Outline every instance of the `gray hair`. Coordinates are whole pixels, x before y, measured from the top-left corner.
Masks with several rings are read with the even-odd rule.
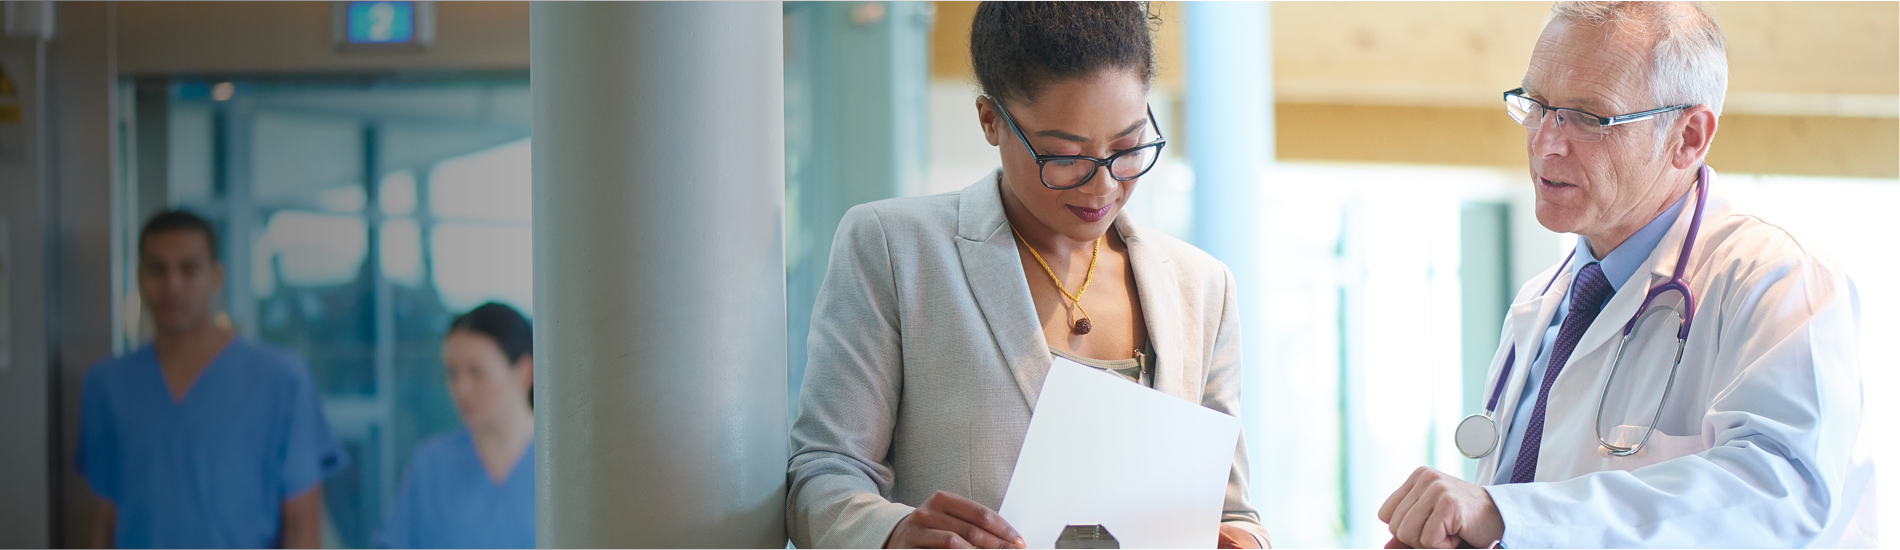
[[[1585,28],[1595,28],[1607,25],[1641,42],[1654,43],[1648,77],[1651,98],[1655,108],[1686,104],[1707,104],[1717,116],[1721,115],[1728,79],[1728,67],[1723,33],[1707,7],[1699,2],[1601,1],[1561,1],[1553,3],[1547,24],[1558,21]],[[1668,128],[1682,111],[1676,111],[1656,117],[1654,129],[1659,155]]]

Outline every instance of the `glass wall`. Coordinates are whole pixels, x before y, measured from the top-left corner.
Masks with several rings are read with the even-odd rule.
[[[209,219],[218,227],[227,277],[220,316],[241,334],[292,350],[307,359],[322,396],[326,417],[351,457],[349,468],[325,481],[325,545],[364,548],[380,524],[417,443],[460,424],[444,383],[440,341],[452,317],[486,301],[498,301],[532,315],[530,128],[527,78],[524,73],[437,79],[175,79],[155,87],[146,82],[140,107],[164,109],[128,118],[149,127],[125,132],[147,138],[133,143],[136,158],[165,164],[126,171],[119,197],[150,206],[121,208],[129,218],[119,224],[134,244],[138,228],[157,206],[188,209]],[[136,281],[121,276],[121,351],[141,345],[152,337],[149,320],[139,318]],[[134,266],[136,247],[126,247],[121,262]]]
[[[1262,366],[1246,374],[1254,391],[1244,396],[1242,418],[1247,421],[1253,473],[1252,499],[1279,545],[1378,547],[1386,541],[1375,511],[1390,493],[1419,465],[1462,474],[1471,466],[1448,444],[1450,432],[1474,401],[1470,377],[1482,378],[1500,326],[1509,263],[1507,235],[1496,231],[1508,223],[1510,175],[1495,169],[1433,166],[1290,162],[1276,164],[1262,179],[1261,218],[1253,229],[1267,236],[1262,245],[1266,267],[1258,279],[1237,281],[1244,292],[1257,293],[1266,327],[1243,347]]]

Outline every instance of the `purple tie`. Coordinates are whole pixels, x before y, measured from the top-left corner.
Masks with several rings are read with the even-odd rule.
[[[1576,278],[1576,291],[1571,297],[1571,306],[1552,346],[1547,369],[1541,384],[1536,403],[1523,437],[1510,483],[1532,482],[1536,473],[1550,389],[1581,337],[1598,315],[1604,302],[1615,292],[1604,275],[1598,263],[1591,263],[1581,268]]]

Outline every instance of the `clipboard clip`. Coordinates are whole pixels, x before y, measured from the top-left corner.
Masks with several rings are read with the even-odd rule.
[[[1095,523],[1095,525],[1067,525],[1063,530],[1054,545],[1055,549],[1120,549],[1119,541],[1103,526]]]

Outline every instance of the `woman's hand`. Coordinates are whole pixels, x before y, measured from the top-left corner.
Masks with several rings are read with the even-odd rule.
[[[1240,527],[1223,523],[1219,526],[1219,537],[1217,548],[1224,549],[1247,549],[1260,548],[1256,538],[1251,533]]]
[[[995,512],[978,503],[953,493],[938,491],[896,525],[884,544],[884,548],[1024,548],[1024,543],[1020,535]]]

